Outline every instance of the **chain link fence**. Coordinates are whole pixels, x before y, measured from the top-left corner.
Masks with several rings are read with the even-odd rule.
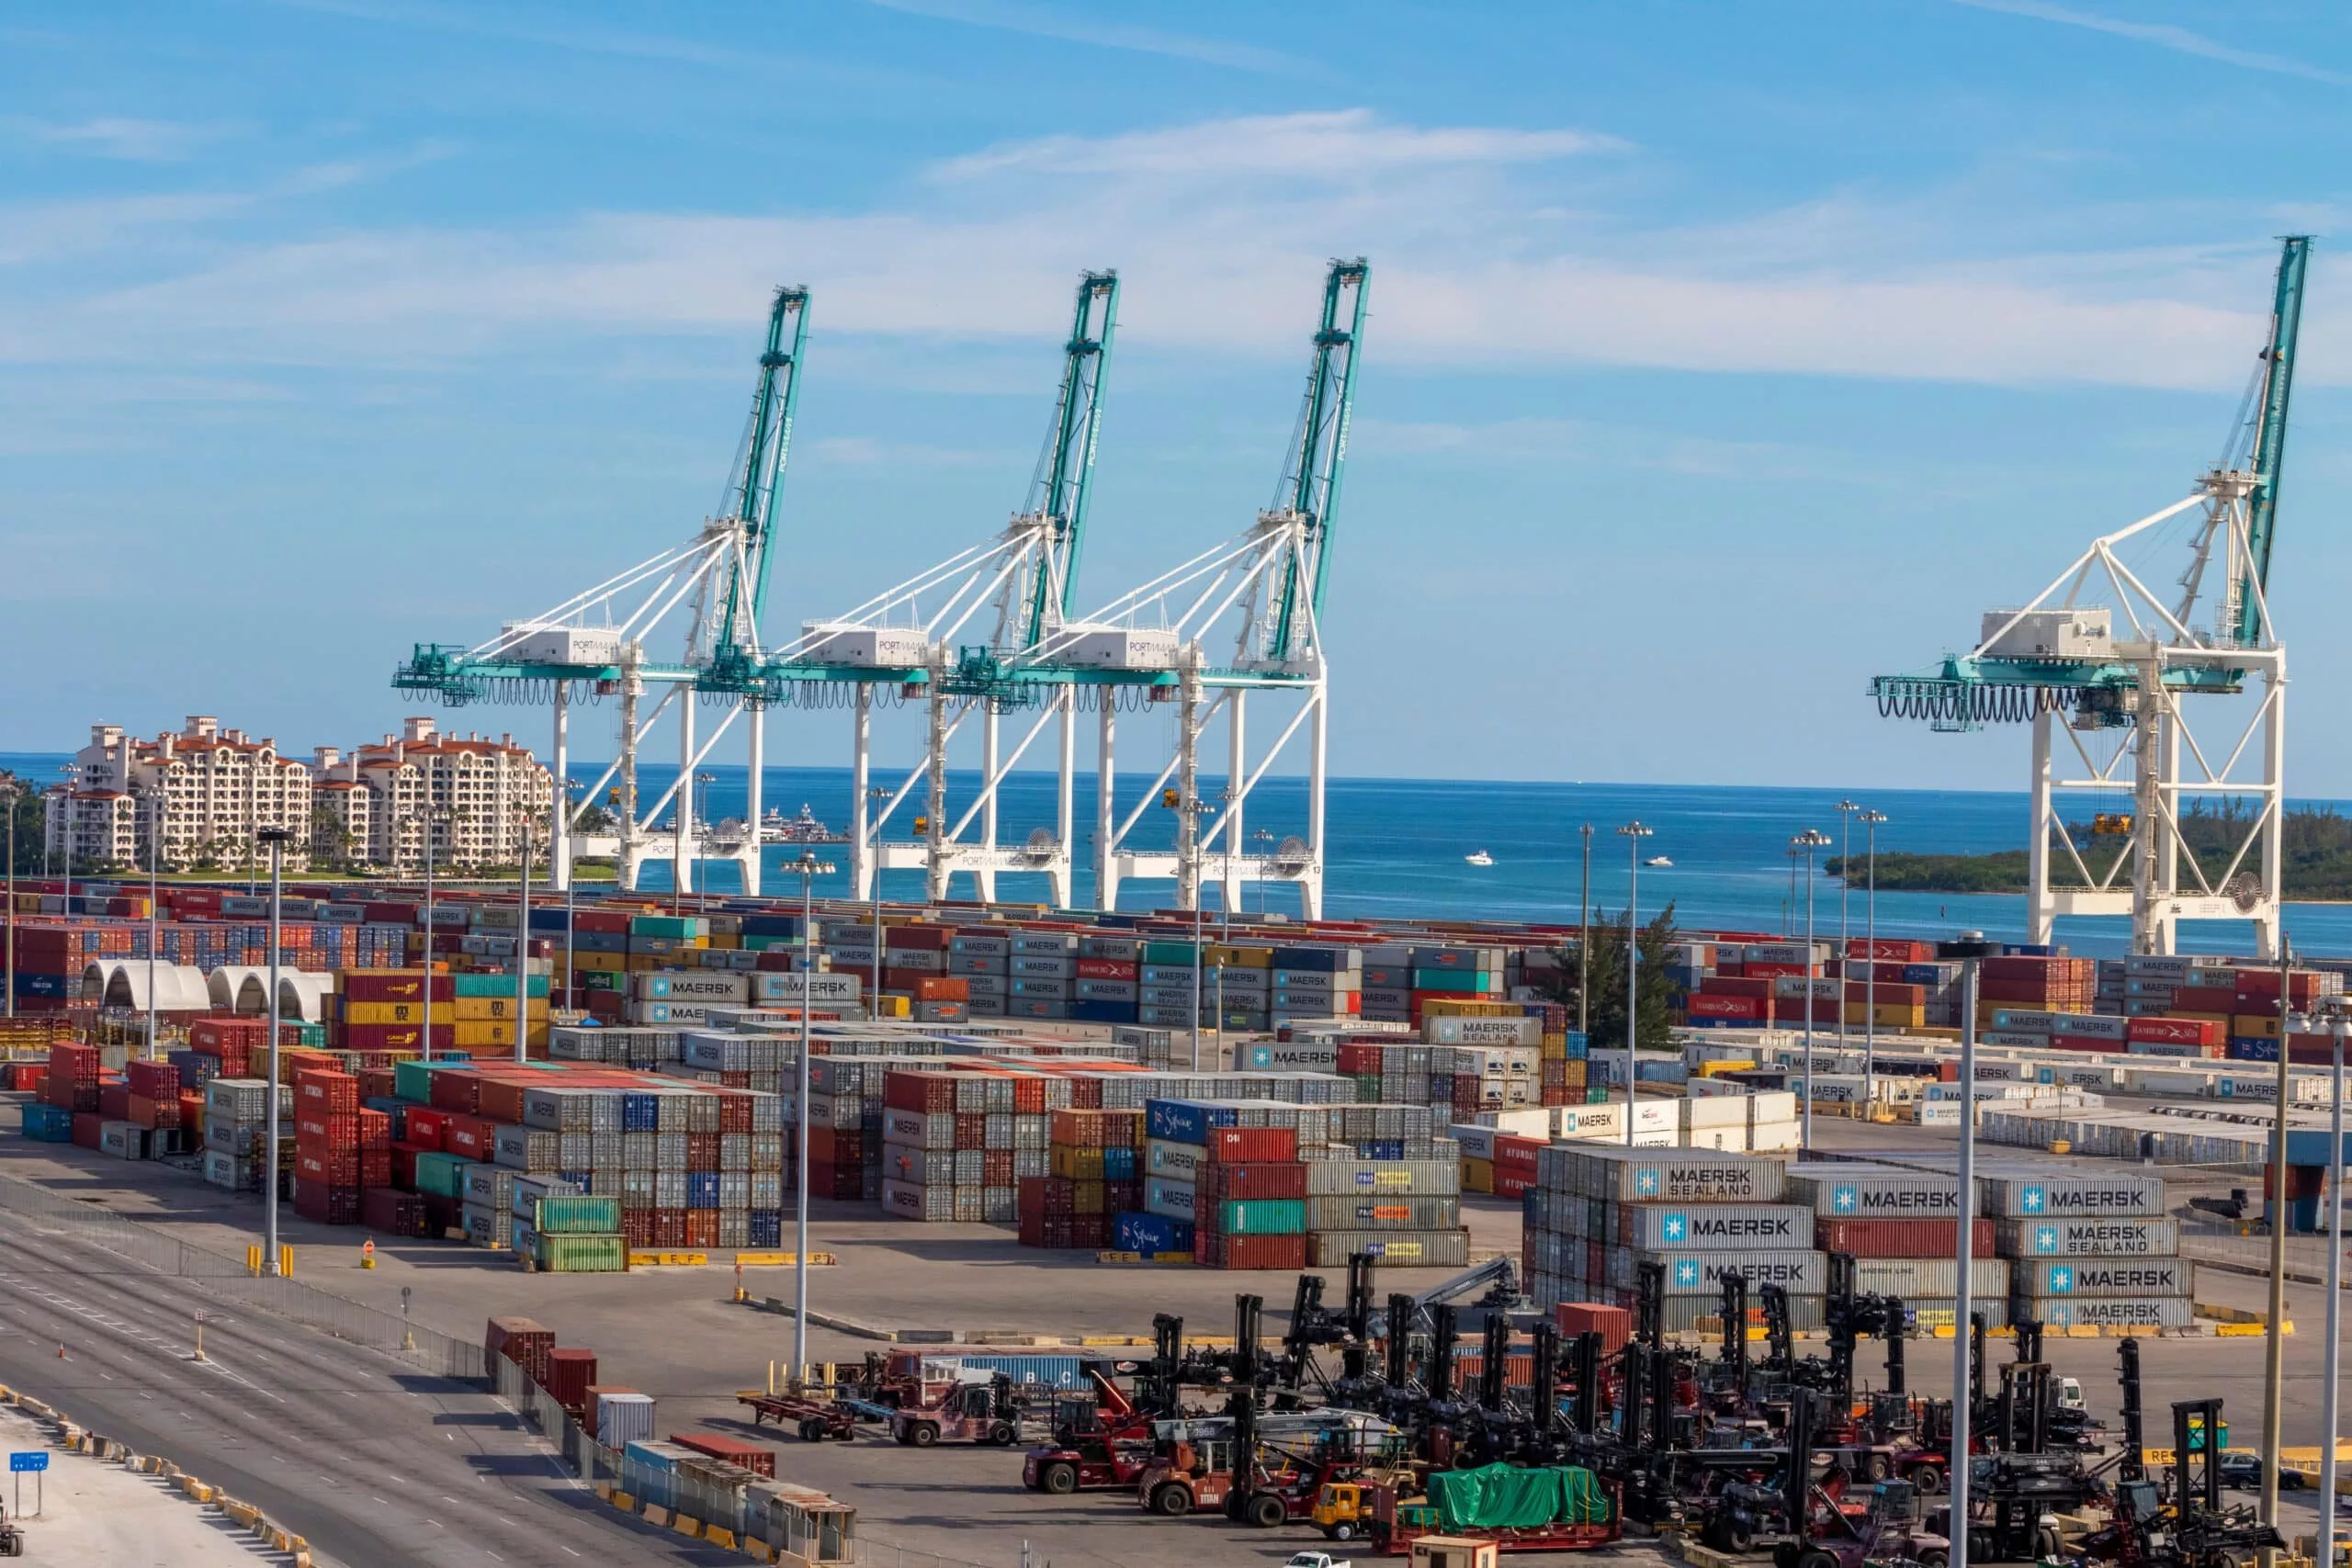
[[[0,1176],[0,1209],[125,1258],[160,1274],[185,1280],[193,1291],[208,1298],[289,1319],[346,1342],[395,1356],[427,1373],[460,1380],[488,1381],[483,1347],[412,1325],[404,1317],[285,1276],[254,1273],[245,1258],[191,1244],[154,1227],[21,1179]]]

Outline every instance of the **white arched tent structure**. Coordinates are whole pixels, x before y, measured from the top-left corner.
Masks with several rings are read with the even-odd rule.
[[[209,1009],[256,1015],[267,1012],[269,969],[265,965],[224,965],[213,971],[209,978]],[[278,971],[280,1020],[287,1021],[323,1021],[327,1011],[326,998],[334,991],[334,976],[283,968]]]
[[[86,965],[82,981],[82,999],[106,1007],[144,1010],[149,1005],[148,988],[151,967],[146,960],[116,959]],[[153,1006],[158,1012],[209,1011],[213,1004],[204,972],[193,966],[158,963],[152,966],[154,989]]]

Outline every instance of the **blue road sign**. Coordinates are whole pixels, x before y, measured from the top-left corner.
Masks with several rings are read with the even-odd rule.
[[[51,1456],[48,1451],[13,1451],[9,1457],[9,1470],[16,1473],[45,1472],[49,1467]]]

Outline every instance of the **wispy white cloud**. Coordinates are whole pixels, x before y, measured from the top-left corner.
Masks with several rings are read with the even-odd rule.
[[[1363,177],[1395,170],[1544,162],[1625,146],[1619,139],[1576,130],[1519,130],[1490,128],[1422,128],[1383,121],[1366,108],[1238,118],[1100,138],[1057,136],[1015,142],[948,161],[934,172],[944,180],[967,180],[1007,172],[1209,178],[1236,175]]]
[[[101,117],[72,123],[17,122],[34,141],[94,156],[141,163],[168,163],[185,160],[202,147],[228,134],[227,128],[215,125],[199,125],[124,117]]]
[[[1452,369],[1597,365],[1979,382],[2235,388],[2262,333],[2268,257],[2260,247],[2153,245],[2089,254],[2022,245],[1920,197],[1883,204],[1851,195],[1708,227],[1658,228],[1598,210],[1563,133],[1392,125],[1353,113],[1251,118],[1112,140],[1117,179],[1031,179],[1069,150],[971,163],[895,206],[860,215],[607,213],[527,228],[350,228],[175,255],[129,282],[96,287],[76,276],[0,293],[0,358],[65,365],[133,361],[163,351],[213,370],[266,363],[436,365],[525,344],[744,334],[780,278],[810,283],[814,331],[911,344],[1002,343],[1051,332],[1079,268],[1114,264],[1123,271],[1121,338],[1181,353],[1261,356],[1294,353],[1325,261],[1335,253],[1372,257],[1372,335],[1379,361]],[[2332,352],[2334,317],[2313,310],[2305,373],[2322,380],[2352,375]]]
[[[850,435],[823,438],[806,444],[805,452],[819,460],[846,467],[930,467],[934,468],[1003,467],[1004,454],[913,443],[892,441],[869,436]],[[805,449],[797,446],[796,454]]]
[[[2115,18],[2040,0],[1954,0],[1963,6],[2109,34],[2177,52],[2256,71],[2301,77],[2338,85],[2352,85],[2352,75],[2290,57],[2238,48],[2176,25]]]
[[[1294,73],[1305,69],[1304,62],[1278,51],[1069,13],[1058,8],[1011,0],[868,0],[882,8],[986,28],[1261,73]]]

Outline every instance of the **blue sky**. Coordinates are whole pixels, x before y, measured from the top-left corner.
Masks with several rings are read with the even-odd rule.
[[[1091,6],[1037,0],[677,7],[371,0],[174,0],[173,4],[11,6],[0,28],[0,644],[12,671],[0,748],[67,749],[98,718],[152,730],[201,708],[300,748],[373,736],[408,711],[385,681],[412,641],[471,641],[687,534],[716,504],[741,429],[769,290],[807,283],[812,332],[769,633],[838,609],[993,531],[1022,499],[1047,418],[1071,284],[1082,267],[1117,266],[1125,288],[1080,600],[1098,601],[1242,527],[1271,495],[1294,415],[1325,259],[1363,253],[1374,267],[1357,421],[1326,620],[1335,663],[1334,769],[1352,774],[2018,787],[2022,735],[1935,736],[1877,717],[1865,683],[1971,641],[1980,610],[2030,597],[2092,536],[2179,499],[2217,450],[2263,337],[2278,232],[2319,233],[2272,596],[2295,659],[2294,791],[2352,795],[2352,739],[2325,720],[2352,665],[2324,587],[2345,579],[2347,271],[2339,261],[2352,28],[2321,6],[1890,0],[1614,4]],[[779,718],[771,758],[817,765],[846,758],[842,718]],[[540,714],[485,709],[461,716],[537,739]]]

